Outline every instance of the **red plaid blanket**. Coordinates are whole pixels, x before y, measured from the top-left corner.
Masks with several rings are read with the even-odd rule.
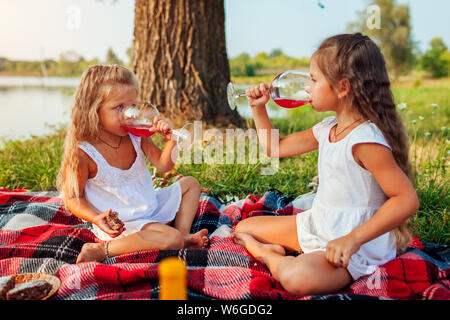
[[[209,229],[210,245],[209,249],[158,250],[145,251],[115,257],[100,263],[74,263],[83,243],[100,241],[91,232],[92,226],[71,215],[65,214],[60,201],[54,194],[0,189],[0,276],[20,273],[39,272],[55,274],[61,281],[61,285],[54,299],[157,299],[159,291],[157,273],[158,263],[167,256],[177,256],[183,258],[188,266],[188,294],[190,299],[403,299],[450,299],[450,252],[448,246],[420,242],[416,239],[407,252],[378,268],[374,274],[360,279],[339,292],[323,296],[298,296],[287,293],[271,275],[266,267],[257,261],[242,247],[233,243],[230,237],[230,231],[240,220],[252,215],[286,215],[301,214],[302,210],[295,207],[291,198],[276,191],[270,191],[259,198],[254,196],[226,205],[208,194],[203,194],[191,232],[205,228]]]

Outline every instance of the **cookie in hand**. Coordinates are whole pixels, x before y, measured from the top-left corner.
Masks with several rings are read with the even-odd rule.
[[[106,220],[111,229],[116,230],[117,230],[121,229],[124,225],[124,224],[118,217],[118,213],[116,212],[111,210],[106,216]]]

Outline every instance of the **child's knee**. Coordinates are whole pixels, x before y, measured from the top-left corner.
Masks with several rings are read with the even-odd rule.
[[[200,192],[201,188],[200,184],[197,179],[191,176],[185,176],[187,177],[183,177],[180,181],[181,184],[185,186],[186,190],[196,190]]]
[[[236,232],[248,233],[249,234],[254,235],[258,234],[257,230],[259,230],[258,227],[257,219],[253,219],[256,217],[250,217],[240,221],[236,226],[235,231]]]
[[[164,234],[164,239],[163,250],[173,250],[182,249],[184,246],[184,239],[182,233],[176,229],[174,229],[169,231],[165,236]]]
[[[284,265],[280,263],[278,270],[278,279],[285,290],[291,293],[301,295],[309,295],[314,294],[318,291],[319,287],[316,280],[316,276],[313,270],[307,265],[301,265],[289,263]]]
[[[235,228],[235,232],[249,233],[250,229],[249,227],[248,220],[247,219],[239,221]]]
[[[200,184],[197,179],[191,176],[185,177],[190,180],[189,181],[189,182],[192,189],[200,190],[201,187]]]

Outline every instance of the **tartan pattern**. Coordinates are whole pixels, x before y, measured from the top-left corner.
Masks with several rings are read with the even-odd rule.
[[[108,299],[157,299],[159,294],[158,279],[158,263],[166,257],[177,256],[185,260],[188,266],[188,299],[221,299],[225,300],[252,299],[348,300],[361,299],[415,299],[450,300],[450,251],[448,246],[420,242],[417,238],[411,243],[406,253],[379,267],[372,275],[361,278],[335,294],[316,296],[300,296],[287,293],[271,275],[266,267],[255,259],[242,247],[234,243],[230,237],[230,231],[241,220],[253,215],[286,215],[301,214],[301,210],[292,205],[293,198],[286,196],[275,190],[268,191],[261,197],[251,196],[227,205],[203,192],[192,228],[192,233],[206,227],[209,231],[210,245],[208,249],[156,250],[143,251],[111,258],[101,263],[94,262],[74,264],[84,242],[100,242],[91,231],[91,223],[85,223],[73,215],[67,215],[55,193],[0,189],[0,276],[18,273],[41,272],[55,274],[61,281],[61,286],[53,299],[75,300]]]

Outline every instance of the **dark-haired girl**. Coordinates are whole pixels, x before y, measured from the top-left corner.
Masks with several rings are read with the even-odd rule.
[[[384,59],[379,47],[368,37],[358,33],[339,35],[326,39],[312,56],[310,68],[311,82],[308,89],[312,100],[312,108],[318,112],[334,111],[336,115],[325,119],[308,130],[292,134],[282,138],[272,136],[276,133],[268,117],[265,106],[269,98],[268,86],[263,83],[247,90],[246,94],[251,107],[258,133],[266,130],[265,134],[259,136],[262,145],[269,156],[285,157],[298,155],[318,149],[318,164],[319,186],[311,209],[294,216],[262,216],[245,219],[236,226],[233,240],[247,248],[250,253],[267,265],[273,275],[288,292],[305,295],[330,293],[346,287],[351,281],[375,272],[378,266],[396,257],[397,252],[404,250],[410,240],[411,235],[408,229],[408,220],[420,206],[412,181],[411,167],[408,158],[408,139],[394,103]],[[285,255],[285,249],[297,250],[304,253],[296,257]]]

